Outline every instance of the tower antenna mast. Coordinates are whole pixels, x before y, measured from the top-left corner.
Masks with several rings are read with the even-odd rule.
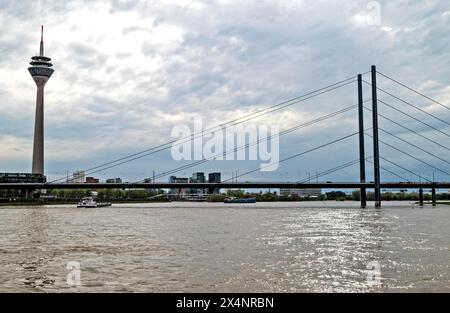
[[[43,25],[41,25],[41,34],[40,49],[40,56],[44,56],[44,50],[43,35]]]

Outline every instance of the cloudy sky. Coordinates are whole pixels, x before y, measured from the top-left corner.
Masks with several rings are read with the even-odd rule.
[[[36,89],[27,69],[30,59],[39,49],[40,25],[44,24],[45,54],[53,59],[55,72],[46,87],[45,100],[46,174],[52,178],[96,165],[170,141],[172,127],[182,124],[192,127],[194,118],[201,118],[210,127],[369,70],[371,64],[376,64],[379,70],[450,106],[450,5],[445,1],[380,1],[376,3],[356,0],[340,1],[295,0],[291,1],[244,1],[222,0],[200,1],[149,1],[127,0],[105,1],[12,1],[0,0],[0,77],[0,171],[30,171]],[[358,158],[357,137],[353,138],[309,155],[283,163],[276,172],[253,173],[243,180],[295,180]],[[280,125],[280,131],[356,103],[356,83],[255,120],[255,125]],[[353,110],[335,118],[280,138],[280,159],[357,131],[357,111]],[[450,111],[379,77],[379,85],[428,112],[439,116],[444,122],[420,112],[391,97],[380,94],[381,99],[449,134]],[[450,172],[450,165],[381,132],[381,139],[433,165],[434,169],[384,145],[380,146],[382,156],[430,178],[434,171],[437,180],[448,180],[449,176],[435,168]],[[168,150],[122,166],[96,173],[99,178],[120,177],[132,181],[185,164],[172,160]],[[379,112],[450,148],[450,138],[381,104]],[[234,162],[216,161],[177,174],[185,177],[196,171],[221,171],[227,179],[235,169],[240,173],[259,167],[259,161]],[[406,140],[422,147],[444,159],[448,159],[449,151],[412,134],[385,120],[380,120],[380,126]],[[328,180],[358,180],[358,165],[323,179]],[[382,166],[412,180],[419,179],[383,160]],[[387,172],[382,172],[384,180],[400,180]],[[371,155],[370,138],[366,138],[367,155]],[[370,117],[366,111],[366,126],[370,128]],[[365,98],[370,99],[369,89],[365,88]]]

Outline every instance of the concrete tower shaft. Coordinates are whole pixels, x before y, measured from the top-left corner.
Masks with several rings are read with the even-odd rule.
[[[41,31],[40,52],[38,56],[33,56],[28,69],[32,77],[36,84],[37,88],[36,108],[33,150],[32,169],[32,173],[44,175],[44,87],[48,80],[55,71],[51,68],[53,65],[50,58],[44,56],[43,27],[41,25]]]

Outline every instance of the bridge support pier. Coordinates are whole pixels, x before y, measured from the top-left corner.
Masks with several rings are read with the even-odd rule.
[[[436,206],[436,189],[434,188],[432,188],[432,206]]]
[[[23,190],[24,195],[25,193],[25,199],[29,200],[32,199],[33,199],[33,191],[35,190],[31,189],[25,189],[26,190]]]
[[[423,190],[421,187],[419,190],[419,202],[420,206],[423,206],[424,204]]]
[[[359,126],[359,141],[360,163],[360,182],[365,184],[365,152],[364,133],[363,102],[362,79],[362,75],[358,73],[358,104]],[[364,187],[360,189],[360,197],[361,207],[364,208],[366,207],[366,190]]]

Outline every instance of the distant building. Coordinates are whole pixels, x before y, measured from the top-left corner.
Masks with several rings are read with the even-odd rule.
[[[172,188],[169,193],[170,193],[170,196],[175,197],[185,197],[187,193],[188,189],[186,188],[176,188],[178,189]],[[170,176],[169,181],[169,183],[189,183],[189,178],[179,177],[174,176]]]
[[[68,182],[71,183],[84,183],[85,181],[85,172],[83,171],[78,171],[74,172],[71,179],[68,179]]]
[[[300,189],[282,188],[280,188],[280,195],[288,196],[290,195],[294,195],[299,197],[302,198],[321,195],[321,189],[319,188]]]
[[[211,183],[220,183],[221,181],[221,173],[217,172],[213,173],[209,173],[208,176],[208,182]],[[220,188],[214,188],[212,191],[213,194],[219,194],[220,192]]]
[[[209,173],[208,176],[208,182],[211,183],[220,183],[221,181],[221,173],[215,172],[217,173]]]
[[[195,172],[197,173],[193,173],[190,182],[193,183],[205,183],[206,181],[205,177],[205,173],[203,172]]]
[[[106,182],[107,183],[118,183],[118,184],[122,183],[122,179],[120,178],[109,178],[111,179],[107,179]]]
[[[191,183],[205,183],[206,181],[205,173],[203,172],[195,172],[197,173],[193,173],[192,176],[189,181]],[[204,189],[191,188],[189,192],[192,195],[204,195]]]
[[[85,182],[88,183],[94,183],[92,184],[96,183],[99,183],[99,179],[92,177],[86,177],[86,178]]]
[[[169,179],[169,183],[189,183],[189,179],[187,178],[172,176]]]
[[[221,173],[216,172],[208,174],[208,180],[206,180],[205,172],[194,172],[190,178],[182,177],[171,176],[169,179],[169,183],[185,183],[183,184],[190,183],[194,184],[197,183],[220,183],[221,179]],[[188,196],[202,196],[206,194],[206,188],[171,188],[169,194],[175,197],[178,196],[183,197]],[[215,195],[220,192],[220,188],[217,188],[212,191]]]

